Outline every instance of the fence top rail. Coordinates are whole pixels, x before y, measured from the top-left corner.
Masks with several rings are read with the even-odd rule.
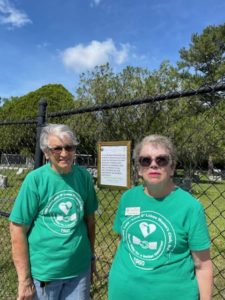
[[[98,106],[94,106],[90,107],[71,110],[67,111],[59,112],[51,112],[47,113],[48,118],[49,117],[53,117],[69,115],[74,114],[78,114],[90,112],[106,110],[115,108],[124,107],[143,104],[153,102],[157,102],[165,100],[170,100],[178,98],[182,98],[190,96],[194,96],[202,94],[204,94],[221,91],[225,91],[225,83],[218,83],[220,84],[210,85],[204,86],[197,89],[193,89],[179,92],[178,91],[174,92],[170,92],[154,96],[149,96],[142,98],[132,100],[116,102],[117,103],[103,104]]]
[[[194,96],[202,94],[213,93],[221,91],[225,91],[225,83],[219,83],[217,84],[204,86],[196,89],[190,89],[192,90],[170,92],[154,96],[149,96],[142,98],[135,99],[126,101],[122,101],[114,103],[106,104],[95,106],[71,110],[58,112],[51,112],[47,113],[47,117],[53,117],[69,115],[74,114],[78,114],[90,112],[106,110],[115,108],[131,106],[144,104],[152,102],[157,102],[165,100],[170,100],[178,98],[182,98],[190,96]],[[35,119],[31,119],[29,120],[22,120],[14,121],[8,120],[0,121],[0,126],[5,125],[29,124],[37,124],[39,120]]]
[[[0,121],[0,125],[10,125],[25,124],[37,124],[37,120],[26,120],[14,121],[10,121],[4,120],[6,121]]]

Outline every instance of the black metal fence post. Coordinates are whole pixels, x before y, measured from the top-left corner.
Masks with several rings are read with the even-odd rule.
[[[46,111],[47,103],[45,99],[41,98],[39,102],[39,110],[37,120],[37,124],[36,141],[35,156],[34,169],[38,168],[39,167],[43,164],[43,152],[41,151],[39,143],[41,131],[43,126],[45,123],[46,115]]]

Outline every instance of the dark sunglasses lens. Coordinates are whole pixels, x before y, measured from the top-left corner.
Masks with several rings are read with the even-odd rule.
[[[169,163],[169,156],[159,156],[155,158],[155,161],[158,166],[163,167],[168,165]],[[151,157],[140,157],[139,162],[139,164],[143,167],[149,167],[151,164],[153,160]]]
[[[75,146],[73,145],[65,145],[64,147],[60,146],[55,147],[51,148],[49,148],[51,152],[52,151],[53,153],[60,154],[63,150],[64,149],[66,150],[64,151],[70,152],[75,151]]]
[[[57,153],[61,152],[62,151],[62,147],[59,146],[59,147],[52,148],[51,150]]]
[[[146,167],[150,166],[152,161],[151,157],[140,157],[139,162],[142,167]]]
[[[67,145],[63,148],[68,152],[71,152],[75,150],[75,146],[73,145]]]
[[[169,157],[167,156],[158,156],[157,158],[156,156],[156,161],[157,165],[162,167],[168,165],[169,161]]]

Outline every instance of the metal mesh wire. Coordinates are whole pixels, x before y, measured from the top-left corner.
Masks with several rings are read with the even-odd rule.
[[[97,161],[97,141],[117,141],[128,140],[132,141],[132,147],[143,137],[149,134],[157,133],[169,136],[177,147],[178,157],[177,171],[174,179],[177,184],[193,193],[204,205],[212,243],[212,256],[214,268],[214,299],[225,299],[225,159],[224,155],[225,143],[225,124],[224,120],[225,102],[223,94],[209,86],[202,93],[202,89],[194,91],[167,94],[135,101],[126,101],[116,102],[98,107],[79,107],[68,112],[47,113],[47,123],[67,123],[75,132],[80,143],[77,149],[77,163],[84,165],[94,174],[95,185],[99,201],[99,208],[96,215],[97,222],[96,231],[96,249],[98,276],[94,280],[91,291],[92,299],[97,300],[107,300],[107,280],[109,269],[119,240],[112,230],[112,225],[122,190],[99,188],[96,183]],[[36,139],[36,124],[25,124],[9,125],[0,123],[1,158],[0,163],[0,208],[0,239],[1,243],[0,262],[0,299],[15,299],[16,289],[16,276],[10,254],[10,241],[6,216],[10,211],[18,190],[26,175],[33,168]],[[133,165],[132,172],[132,183],[137,185],[138,177]],[[11,143],[14,138],[16,143]]]

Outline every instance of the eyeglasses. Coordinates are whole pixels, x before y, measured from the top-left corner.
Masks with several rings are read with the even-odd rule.
[[[63,149],[68,152],[72,152],[75,151],[75,145],[64,145],[66,146],[62,146],[50,147],[49,146],[47,147],[49,151],[50,150],[52,153],[56,154],[60,154],[63,150]]]
[[[149,167],[152,163],[154,160],[156,164],[160,167],[164,167],[168,165],[170,161],[170,156],[168,155],[160,155],[158,156],[154,158],[153,158],[150,156],[142,156],[139,158],[139,162],[140,166],[145,167]]]

